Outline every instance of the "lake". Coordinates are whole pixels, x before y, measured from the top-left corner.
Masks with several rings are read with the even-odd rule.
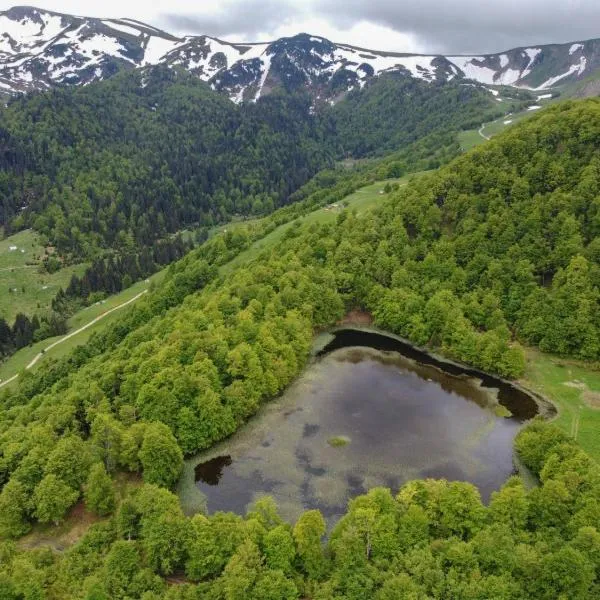
[[[262,494],[273,495],[285,519],[295,519],[303,510],[317,508],[331,522],[344,512],[349,499],[375,486],[388,486],[395,492],[406,480],[428,477],[470,481],[478,486],[485,501],[513,472],[513,440],[522,423],[538,413],[536,401],[521,389],[486,374],[435,358],[393,337],[366,331],[347,329],[336,332],[299,379],[278,399],[265,406],[258,415],[233,436],[194,460],[195,484],[208,512],[219,510],[244,513],[248,505]]]

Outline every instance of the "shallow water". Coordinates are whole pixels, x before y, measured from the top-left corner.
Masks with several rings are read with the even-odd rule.
[[[342,514],[349,499],[375,486],[384,485],[395,491],[408,479],[430,477],[470,481],[479,487],[484,500],[513,472],[512,443],[521,423],[536,413],[536,403],[521,391],[489,377],[484,381],[463,375],[459,367],[444,365],[429,357],[412,355],[395,339],[375,334],[348,330],[339,333],[298,381],[278,400],[265,407],[259,415],[234,436],[203,455],[195,470],[196,485],[205,498],[206,508],[209,512],[220,510],[244,513],[249,503],[262,494],[270,494],[276,499],[282,515],[289,520],[295,518],[304,510],[318,507],[330,521]],[[498,400],[513,411],[510,417],[498,417]],[[343,438],[348,443],[335,444],[335,438]],[[425,364],[414,359],[432,362]],[[482,384],[500,389],[485,388]]]

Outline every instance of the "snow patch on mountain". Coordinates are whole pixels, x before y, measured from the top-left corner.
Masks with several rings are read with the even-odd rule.
[[[475,80],[486,85],[492,85],[496,83],[495,78],[497,73],[491,68],[481,64],[485,58],[481,57],[449,56],[449,60],[459,67],[459,68],[464,74],[466,78]]]
[[[499,54],[472,56],[412,55],[369,50],[331,42],[322,37],[303,34],[266,43],[231,43],[209,36],[178,37],[132,19],[99,19],[60,14],[29,7],[16,7],[0,13],[0,88],[18,93],[65,83],[83,85],[108,77],[120,69],[165,64],[186,69],[235,101],[256,100],[278,85],[303,87],[313,91],[316,99],[326,101],[339,98],[343,92],[366,85],[373,78],[390,72],[427,81],[448,81],[455,78],[472,80],[480,84],[517,86],[541,90],[572,79],[579,78],[600,67],[600,41],[514,49]]]
[[[58,16],[36,12],[34,16],[25,16],[20,19],[11,19],[6,13],[0,16],[0,31],[4,40],[10,39],[22,46],[29,48],[36,45],[42,39],[48,39],[59,34],[64,27],[62,18]]]
[[[125,25],[117,21],[111,20],[103,20],[102,22],[106,25],[111,28],[127,34],[132,35],[136,37],[140,36],[140,30],[135,28],[131,26]]]
[[[560,81],[574,74],[581,75],[585,70],[587,62],[586,58],[582,56],[577,63],[571,65],[569,69],[565,72],[556,76],[552,77],[547,80],[540,86],[534,89],[538,90],[550,88]]]
[[[144,58],[142,62],[143,66],[158,64],[164,56],[179,46],[180,42],[176,40],[170,40],[155,36],[148,36],[144,50]]]
[[[579,50],[584,48],[584,45],[579,43],[575,43],[570,46],[569,53],[571,55],[578,51]]]
[[[532,71],[537,57],[541,54],[542,50],[539,48],[528,48],[523,50],[529,59],[529,63],[521,74],[522,79],[526,78]]]
[[[262,68],[262,74],[261,78],[255,98],[255,102],[259,99],[263,90],[266,80],[268,76],[271,65],[271,56],[265,52],[261,58]]]

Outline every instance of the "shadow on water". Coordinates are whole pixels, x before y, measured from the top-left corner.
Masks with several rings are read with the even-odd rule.
[[[195,466],[195,481],[209,512],[220,510],[243,513],[251,502],[264,493],[273,495],[285,519],[295,519],[303,510],[318,508],[331,523],[343,513],[349,499],[376,486],[385,486],[397,490],[406,480],[428,477],[470,481],[478,487],[485,501],[514,472],[512,443],[522,423],[539,413],[535,398],[510,383],[476,370],[440,360],[393,337],[361,330],[344,329],[338,331],[300,378],[280,398],[264,407],[259,414],[231,438],[204,455],[206,460]],[[505,416],[498,412],[498,402],[511,412]]]
[[[232,461],[231,456],[218,456],[214,458],[197,465],[195,469],[195,481],[204,483],[211,486],[215,486],[218,485],[223,475],[223,469],[231,465]]]
[[[530,420],[538,414],[539,410],[538,406],[532,395],[504,380],[479,370],[435,358],[434,356],[394,337],[362,330],[350,329],[343,329],[335,332],[333,340],[320,351],[317,356],[323,356],[339,349],[350,347],[367,347],[381,351],[396,352],[423,365],[434,366],[447,374],[457,377],[475,378],[480,380],[482,387],[499,390],[497,396],[499,403],[508,409],[514,417],[522,421]]]

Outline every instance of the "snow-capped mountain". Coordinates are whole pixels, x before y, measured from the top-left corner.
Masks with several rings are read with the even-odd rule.
[[[586,77],[600,68],[600,40],[515,49],[498,54],[475,56],[414,55],[374,51],[331,42],[323,38],[303,34],[266,43],[229,43],[210,36],[188,36],[181,38],[131,19],[98,19],[55,13],[31,7],[15,7],[0,13],[0,91],[11,93],[47,88],[58,85],[81,85],[109,77],[120,69],[166,64],[185,68],[237,102],[257,99],[280,85],[289,88],[307,87],[320,100],[333,100],[350,89],[363,86],[368,80],[385,72],[399,72],[415,78],[437,81],[465,78],[487,85],[509,85],[541,90]]]

